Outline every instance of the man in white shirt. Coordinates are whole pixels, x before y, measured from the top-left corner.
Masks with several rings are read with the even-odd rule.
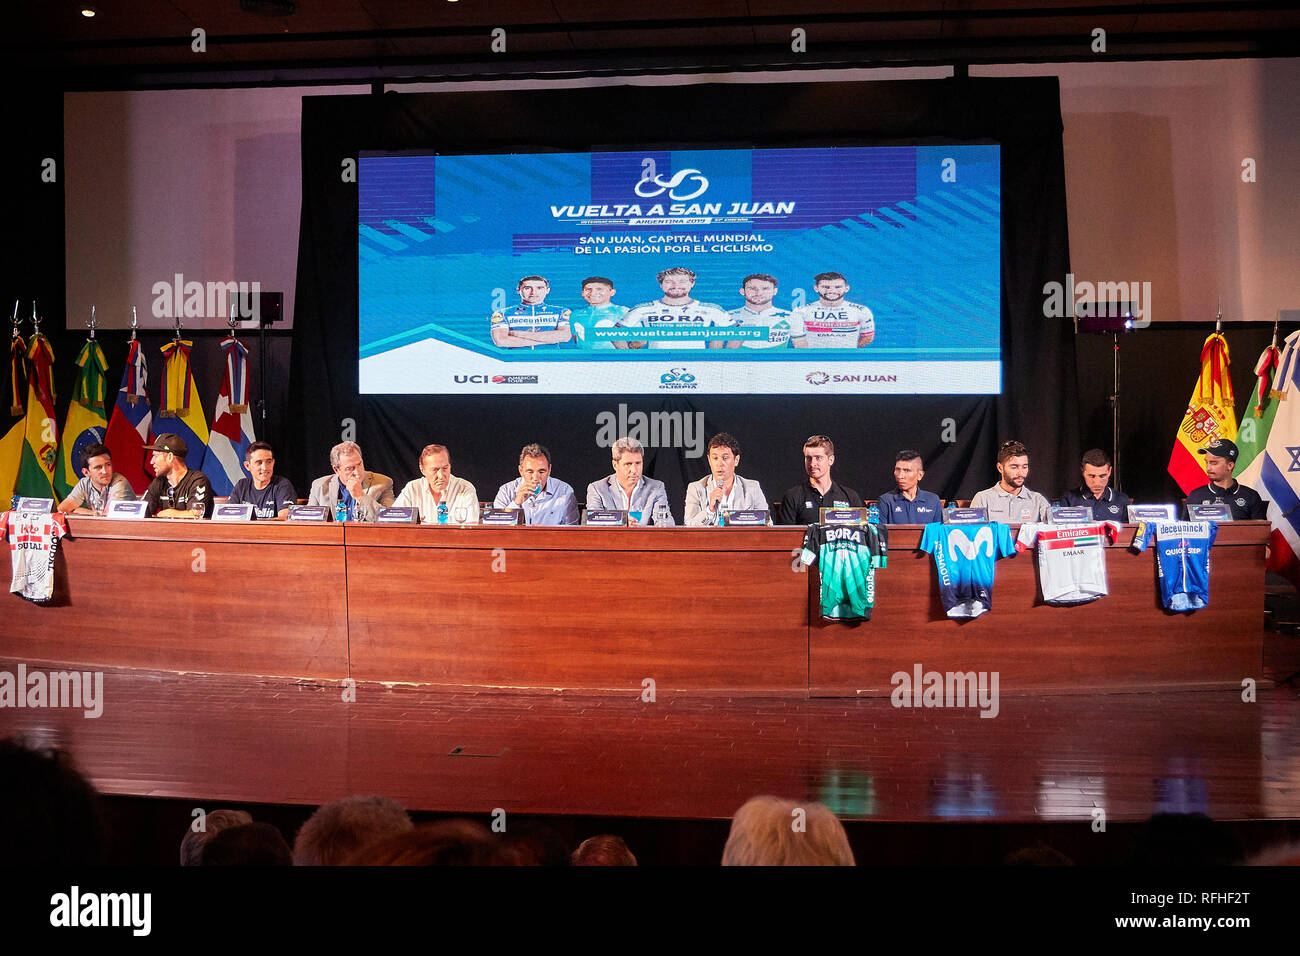
[[[746,510],[768,510],[768,503],[758,482],[736,475],[736,469],[740,460],[740,447],[738,441],[728,433],[719,433],[709,440],[708,459],[711,473],[688,487],[685,508],[685,524],[689,526],[703,526],[718,525],[719,511]]]
[[[478,495],[473,485],[466,480],[452,475],[449,452],[445,446],[432,444],[423,447],[418,460],[418,467],[423,477],[409,482],[395,501],[395,507],[413,507],[417,509],[421,523],[477,524],[480,513]],[[446,505],[446,521],[439,521],[441,505]]]
[[[999,447],[997,466],[1000,477],[999,482],[990,488],[977,493],[971,502],[971,508],[987,508],[989,520],[1010,524],[1029,522],[1047,522],[1050,515],[1050,504],[1044,496],[1025,487],[1025,483],[1029,472],[1029,460],[1025,446],[1018,441],[1008,440]]]
[[[616,510],[628,512],[631,523],[647,526],[652,524],[675,525],[663,482],[643,476],[643,447],[637,439],[621,438],[614,443],[612,450],[613,474],[588,486],[586,506],[588,511],[599,510]]]
[[[698,301],[691,297],[697,274],[684,267],[675,267],[658,272],[657,279],[663,293],[661,299],[633,307],[619,323],[625,328],[645,328],[663,333],[663,337],[628,343],[630,348],[648,347],[652,349],[720,349],[727,343],[722,338],[709,338],[708,329],[734,327],[738,322],[718,305]]]
[[[729,313],[741,327],[749,328],[754,327],[767,329],[767,338],[761,340],[747,339],[728,342],[727,348],[745,347],[758,349],[790,347],[807,349],[808,343],[802,318],[790,311],[776,307],[773,302],[778,286],[776,278],[768,274],[751,274],[743,279],[740,292],[745,301],[745,305]]]
[[[875,339],[874,315],[868,307],[846,301],[845,296],[851,288],[842,274],[835,272],[825,272],[814,277],[814,289],[818,294],[818,300],[795,310],[793,314],[802,324],[809,348],[842,348],[865,347]]]

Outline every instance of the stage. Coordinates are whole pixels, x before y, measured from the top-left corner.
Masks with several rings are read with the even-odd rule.
[[[1300,710],[1293,687],[1261,677],[1257,702],[1244,703],[1239,690],[1089,695],[1002,695],[997,719],[984,719],[977,708],[895,708],[886,697],[839,700],[658,695],[653,703],[638,696],[456,692],[413,686],[357,682],[353,702],[346,683],[111,670],[104,672],[102,716],[92,719],[73,709],[4,709],[3,733],[65,747],[102,794],[172,798],[208,808],[232,804],[290,804],[311,807],[349,794],[378,793],[400,800],[412,810],[488,816],[495,808],[524,815],[726,820],[747,797],[763,792],[825,802],[844,820],[906,823],[965,822],[1133,822],[1162,810],[1203,812],[1219,820],[1300,820]],[[2,660],[0,670],[16,671],[19,661]]]

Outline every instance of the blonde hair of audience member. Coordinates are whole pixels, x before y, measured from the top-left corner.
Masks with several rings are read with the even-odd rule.
[[[365,847],[391,835],[411,831],[414,827],[405,808],[395,800],[380,796],[351,796],[319,807],[297,832],[293,848],[293,861],[295,866],[337,866]]]
[[[773,796],[758,796],[746,802],[735,814],[722,859],[723,866],[856,866],[843,826],[823,803],[786,800]]]

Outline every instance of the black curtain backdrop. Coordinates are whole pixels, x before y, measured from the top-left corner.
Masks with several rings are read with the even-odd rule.
[[[827,433],[837,441],[836,477],[870,497],[890,488],[894,451],[913,446],[926,455],[928,487],[945,497],[966,497],[993,483],[995,447],[1000,439],[1018,437],[1031,449],[1031,487],[1053,494],[1077,470],[1078,420],[1074,346],[1069,324],[1042,318],[1042,284],[1069,271],[1059,91],[1056,78],[853,83],[713,84],[671,88],[626,86],[571,90],[309,97],[303,103],[303,196],[293,357],[286,459],[296,484],[328,471],[327,450],[349,432],[363,446],[368,467],[395,476],[399,486],[417,475],[417,449],[432,441],[450,446],[454,471],[472,482],[485,500],[516,473],[518,448],[538,440],[553,451],[555,474],[578,489],[610,472],[608,451],[596,445],[598,415],[626,405],[629,410],[702,413],[705,433],[728,430],[742,443],[742,474],[759,480],[772,500],[803,478],[800,447],[808,434]],[[470,397],[358,396],[357,199],[355,183],[343,182],[343,162],[364,150],[432,149],[446,152],[583,151],[594,149],[707,145],[783,146],[995,142],[1002,145],[1004,393],[999,397],[709,396]],[[686,484],[706,472],[705,462],[680,449],[647,449],[647,474],[666,482],[680,520]]]

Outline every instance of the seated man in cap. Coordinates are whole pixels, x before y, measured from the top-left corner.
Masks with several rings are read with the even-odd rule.
[[[385,475],[366,471],[361,450],[355,442],[345,441],[334,446],[330,453],[330,462],[335,474],[319,477],[311,486],[308,504],[312,506],[324,506],[332,517],[338,504],[342,502],[346,509],[346,521],[375,521],[380,510],[394,504],[393,479]]]
[[[1267,518],[1267,505],[1253,488],[1239,483],[1233,475],[1239,452],[1235,442],[1218,437],[1197,452],[1205,456],[1205,467],[1210,483],[1189,493],[1186,498],[1187,505],[1207,503],[1223,503],[1228,505],[1234,520],[1262,520]]]
[[[211,517],[213,499],[210,480],[200,471],[186,467],[185,458],[189,448],[179,435],[168,433],[157,437],[152,445],[146,446],[145,450],[151,453],[150,466],[156,477],[147,488],[144,497],[148,504],[148,517],[194,519]]]

